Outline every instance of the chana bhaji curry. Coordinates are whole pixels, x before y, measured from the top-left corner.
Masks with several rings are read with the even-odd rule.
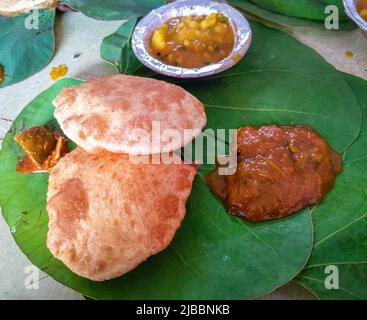
[[[282,127],[274,126],[264,126],[257,128],[248,126],[239,129],[237,137],[237,169],[235,174],[227,176],[219,176],[217,170],[206,177],[207,181],[212,191],[223,201],[230,212],[251,222],[257,222],[286,217],[307,207],[318,204],[331,189],[334,184],[336,175],[342,171],[342,159],[325,141],[318,133],[305,126]]]
[[[51,168],[55,166],[58,161],[62,157],[68,152],[67,141],[60,133],[53,132],[46,126],[41,126],[24,130],[16,134],[14,138],[25,151],[25,156],[17,165],[17,171],[22,173],[43,172],[50,171]]]
[[[228,19],[224,14],[218,13],[213,13],[208,15],[178,17],[170,19],[154,31],[151,41],[151,53],[157,59],[166,64],[186,68],[197,68],[212,64],[217,63],[229,56],[234,47],[235,39],[233,29]]]
[[[357,10],[363,19],[367,21],[367,0],[359,0],[359,2],[357,4]]]

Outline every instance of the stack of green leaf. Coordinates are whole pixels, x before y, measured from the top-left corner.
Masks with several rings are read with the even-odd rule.
[[[187,208],[187,214],[171,245],[163,252],[151,258],[129,273],[115,280],[97,283],[77,276],[51,255],[45,244],[48,218],[45,209],[48,174],[23,175],[15,171],[16,164],[23,152],[13,139],[15,133],[24,128],[47,124],[52,128],[58,128],[53,113],[52,101],[64,86],[78,84],[79,80],[63,78],[29,104],[20,115],[4,140],[0,158],[0,201],[4,216],[18,245],[33,263],[58,281],[90,297],[101,299],[250,299],[267,293],[291,281],[299,283],[321,299],[367,299],[367,153],[367,83],[360,79],[338,72],[311,49],[303,45],[288,35],[252,21],[253,43],[247,55],[233,68],[213,77],[194,80],[163,79],[181,85],[205,103],[208,120],[207,128],[236,128],[246,125],[276,124],[280,125],[305,124],[319,131],[336,150],[343,154],[345,167],[332,191],[321,205],[306,210],[286,219],[257,224],[253,224],[229,215],[223,205],[210,191],[203,178],[213,166],[201,165]],[[131,50],[131,36],[137,20],[133,18],[121,26],[115,33],[104,40],[101,49],[102,56],[115,65],[121,73],[161,78],[141,65]],[[336,266],[338,273],[332,287],[326,285],[330,265]]]

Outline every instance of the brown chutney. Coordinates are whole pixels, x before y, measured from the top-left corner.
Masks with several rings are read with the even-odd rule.
[[[336,175],[342,171],[342,159],[317,132],[306,126],[273,126],[252,127],[248,126],[238,129],[237,136],[237,168],[235,174],[227,176],[219,176],[217,170],[206,177],[207,182],[214,193],[223,200],[229,212],[251,222],[258,222],[286,217],[310,206],[318,204],[333,187]]]

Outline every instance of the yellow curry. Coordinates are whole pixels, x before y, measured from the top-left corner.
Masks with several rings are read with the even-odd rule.
[[[367,0],[359,0],[359,2],[357,4],[357,9],[362,18],[367,21]]]
[[[186,68],[197,68],[216,63],[229,56],[234,47],[234,34],[233,29],[228,19],[224,14],[218,13],[213,13],[209,15],[177,17],[170,19],[154,31],[151,41],[151,54],[157,59],[166,64]]]

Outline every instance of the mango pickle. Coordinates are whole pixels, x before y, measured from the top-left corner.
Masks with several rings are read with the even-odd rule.
[[[52,132],[47,126],[40,126],[24,130],[16,134],[14,138],[17,143],[22,147],[25,152],[24,158],[17,164],[17,172],[27,173],[43,171],[49,171],[57,162],[60,158],[68,152],[67,145],[67,140],[60,134],[56,132]]]

